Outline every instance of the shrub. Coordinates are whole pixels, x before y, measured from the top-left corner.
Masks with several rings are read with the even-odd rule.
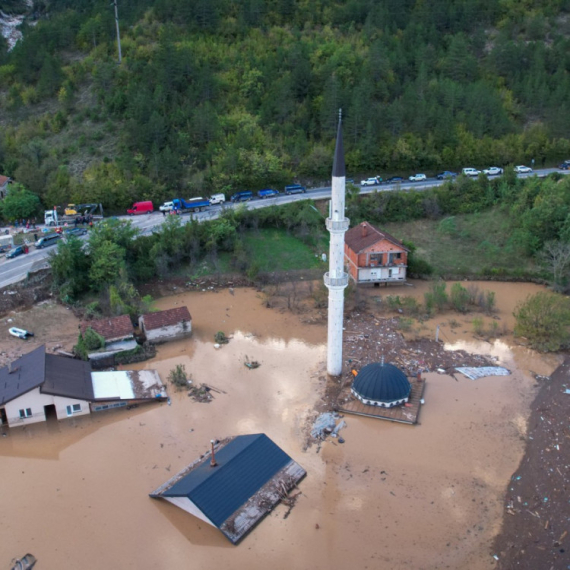
[[[472,324],[474,332],[477,335],[482,335],[482,334],[484,330],[484,322],[482,318],[481,317],[477,317],[472,320]]]
[[[544,292],[540,292],[529,297],[517,306],[514,312],[516,323],[514,332],[516,336],[522,336],[527,338],[531,347],[543,352],[557,351],[569,345],[570,341],[570,299],[559,294]]]
[[[183,364],[178,364],[175,368],[171,370],[168,376],[169,381],[180,390],[187,387],[189,383],[189,380]]]
[[[218,331],[214,336],[215,342],[218,344],[225,344],[229,343],[229,339],[226,336],[223,331]]]
[[[454,283],[451,289],[450,296],[450,302],[454,309],[462,313],[466,313],[469,305],[469,299],[470,299],[468,290],[459,283]]]
[[[434,308],[439,311],[443,311],[447,307],[449,300],[446,290],[446,283],[442,281],[438,281],[436,282],[432,282],[430,286],[430,291],[424,294],[425,304],[429,311]]]

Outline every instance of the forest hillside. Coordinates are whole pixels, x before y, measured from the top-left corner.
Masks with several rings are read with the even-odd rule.
[[[343,108],[348,175],[391,174],[530,162],[547,165],[570,157],[570,0],[185,0],[118,0],[122,58],[119,65],[113,5],[107,0],[35,0],[32,6],[20,0],[3,0],[5,14],[24,14],[23,37],[11,51],[0,37],[0,173],[11,177],[39,196],[45,206],[75,202],[102,202],[108,211],[120,211],[136,199],[164,200],[178,193],[186,196],[283,185],[294,179],[317,182],[328,180],[338,109]]]

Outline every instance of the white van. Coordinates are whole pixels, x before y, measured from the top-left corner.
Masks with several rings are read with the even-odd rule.
[[[210,200],[210,205],[214,205],[221,204],[225,203],[226,199],[224,194],[222,193],[218,193],[220,194],[215,194],[210,197],[209,202]]]
[[[475,177],[482,173],[481,172],[481,171],[471,167],[467,167],[469,168],[464,168],[462,169],[462,173],[466,176]]]

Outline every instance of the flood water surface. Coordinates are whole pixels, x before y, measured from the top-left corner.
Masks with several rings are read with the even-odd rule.
[[[6,431],[0,442],[1,489],[0,558],[6,566],[11,558],[31,552],[39,559],[38,568],[172,568],[333,569],[356,568],[385,569],[488,568],[491,563],[490,543],[501,522],[503,493],[523,451],[526,414],[536,386],[529,370],[547,374],[556,366],[556,359],[543,359],[502,339],[503,345],[473,344],[474,350],[489,354],[495,349],[498,360],[512,371],[512,375],[476,381],[429,372],[419,426],[409,426],[346,415],[345,444],[333,439],[306,448],[307,429],[324,392],[325,326],[304,324],[298,316],[265,308],[259,293],[247,288],[234,291],[187,293],[158,300],[158,308],[188,305],[193,318],[193,337],[160,346],[156,358],[127,368],[155,368],[164,380],[175,366],[182,363],[195,384],[205,383],[213,388],[211,403],[200,403],[169,386],[171,405],[164,403]],[[287,519],[285,506],[280,506],[238,545],[233,547],[220,532],[170,504],[148,498],[148,494],[206,451],[211,439],[263,431],[306,469],[308,476],[298,485],[302,493]],[[213,336],[219,330],[232,337],[229,343],[215,350]],[[244,361],[258,360],[260,368],[249,370]],[[458,342],[473,342],[471,335],[456,335]]]

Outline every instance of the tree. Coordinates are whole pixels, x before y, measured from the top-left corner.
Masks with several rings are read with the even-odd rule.
[[[558,292],[563,292],[567,290],[570,276],[570,243],[555,241],[550,241],[545,244],[541,258],[546,269],[552,274],[553,280],[551,284],[554,290]]]
[[[90,258],[83,250],[83,242],[76,237],[72,236],[65,241],[60,239],[56,252],[50,254],[50,263],[52,271],[54,289],[61,300],[65,302],[74,302],[81,295],[88,291],[90,286],[89,280]]]
[[[566,347],[570,344],[570,299],[559,294],[542,291],[531,296],[517,306],[513,314],[516,320],[515,335],[526,337],[531,347],[543,352],[554,352]]]
[[[104,286],[114,282],[118,277],[125,266],[125,250],[115,243],[108,241],[102,241],[96,250],[91,252],[92,262],[89,272],[89,278],[91,282],[91,288],[96,291],[101,290]]]
[[[38,196],[27,189],[19,183],[13,183],[10,187],[8,194],[4,200],[2,212],[5,219],[10,220],[28,219],[38,215],[40,208],[40,200]]]

